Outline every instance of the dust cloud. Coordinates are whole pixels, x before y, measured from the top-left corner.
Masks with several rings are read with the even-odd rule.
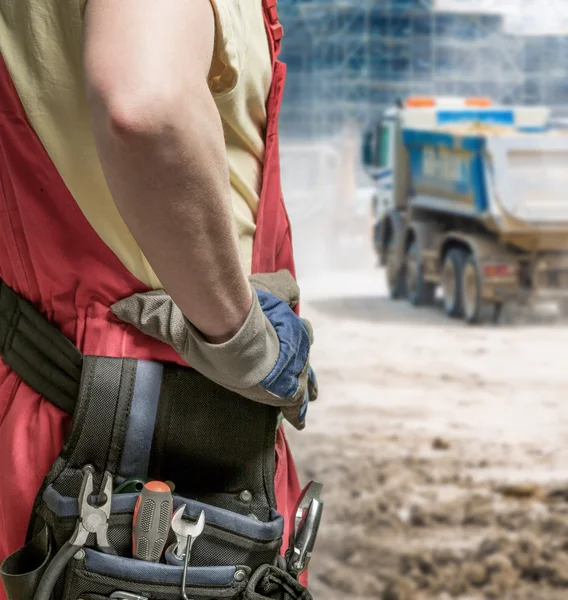
[[[307,430],[288,433],[303,483],[313,478],[325,482],[325,514],[310,573],[315,600],[446,600],[519,599],[558,600],[568,598],[568,409],[566,404],[568,327],[551,318],[524,315],[495,326],[473,328],[445,317],[439,307],[415,309],[407,303],[390,301],[371,249],[369,203],[371,185],[358,172],[354,138],[344,134],[335,139],[308,145],[286,144],[283,149],[284,187],[293,228],[304,315],[312,321],[316,334],[312,360],[320,381],[321,397],[310,407]]]
[[[382,272],[373,267],[372,255],[366,252],[367,267],[312,273],[302,280],[304,316],[312,320],[317,335],[312,360],[320,380],[321,396],[311,407],[305,432],[288,432],[303,482],[316,477],[325,483],[325,516],[312,563],[310,586],[317,600],[527,599],[558,600],[568,597],[568,411],[565,401],[568,377],[565,363],[568,327],[538,320],[521,326],[490,326],[473,328],[445,317],[439,307],[418,309],[387,298]]]
[[[364,267],[367,263],[372,225],[370,211],[373,183],[363,171],[359,163],[360,153],[360,131],[356,125],[348,125],[339,133],[331,137],[313,141],[287,139],[281,144],[282,186],[288,212],[292,226],[294,248],[298,275],[304,279],[315,276],[323,271]]]

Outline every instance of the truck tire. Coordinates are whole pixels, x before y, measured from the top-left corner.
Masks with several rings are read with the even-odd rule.
[[[377,257],[377,266],[386,266],[386,254],[383,250],[382,239],[383,232],[382,231],[383,226],[381,220],[373,226],[373,230],[372,241],[374,250]]]
[[[560,318],[564,320],[568,319],[568,300],[562,300],[558,301],[557,306]]]
[[[406,262],[405,277],[406,281],[407,297],[410,303],[415,306],[428,306],[433,304],[435,295],[436,285],[424,281],[423,272],[423,266],[420,257],[420,250],[417,242],[415,239],[409,247],[406,254]]]
[[[463,315],[466,322],[470,324],[494,323],[498,320],[500,313],[500,305],[484,300],[482,296],[482,279],[479,266],[474,255],[470,253],[466,259],[463,269],[461,285],[462,300],[463,306]]]
[[[391,236],[387,243],[387,250],[386,271],[387,285],[390,298],[396,300],[405,298],[407,295],[405,269],[396,267],[395,258],[395,243],[394,236]]]
[[[443,308],[447,315],[454,318],[463,318],[462,282],[464,266],[468,256],[468,252],[462,248],[451,248],[445,256],[442,271]]]

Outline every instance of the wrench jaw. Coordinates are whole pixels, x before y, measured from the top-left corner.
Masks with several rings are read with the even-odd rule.
[[[174,547],[170,547],[172,553],[176,560],[184,560],[185,554],[189,539],[190,551],[196,538],[200,536],[204,529],[205,525],[205,513],[202,511],[199,516],[198,520],[194,523],[184,521],[183,516],[185,509],[185,505],[181,505],[176,511],[173,516],[171,526],[176,538],[176,543]]]
[[[191,535],[194,539],[195,538],[201,535],[204,529],[205,525],[205,512],[203,511],[202,510],[197,521],[192,527]]]
[[[184,529],[183,515],[185,510],[185,505],[181,505],[175,512],[172,518],[171,528],[176,537],[176,543],[171,546],[170,547],[167,552],[172,554],[175,560],[179,561],[183,561],[184,555],[181,549],[185,548],[187,541],[187,536],[184,536],[185,527]]]

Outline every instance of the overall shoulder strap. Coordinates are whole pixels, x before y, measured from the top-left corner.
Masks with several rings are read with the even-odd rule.
[[[281,40],[284,34],[284,30],[279,20],[277,8],[277,0],[262,0],[263,9],[265,22],[270,44],[272,60],[274,62],[277,60],[280,52]]]

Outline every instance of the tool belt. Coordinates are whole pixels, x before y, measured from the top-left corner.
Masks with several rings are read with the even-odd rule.
[[[296,579],[309,560],[322,507],[305,519],[298,513],[298,532],[287,560],[280,558],[284,521],[276,511],[274,483],[276,435],[278,412],[274,407],[254,403],[209,381],[191,368],[139,360],[80,355],[80,351],[24,299],[0,281],[0,348],[3,360],[35,390],[74,417],[66,443],[38,493],[29,527],[27,544],[4,561],[0,573],[9,600],[167,600],[181,598],[196,600],[227,598],[255,600],[311,600],[311,594]],[[174,483],[173,509],[185,506],[183,519],[190,525],[204,512],[204,529],[193,545],[190,567],[133,559],[133,516],[140,490],[128,486],[135,479],[167,481]],[[90,498],[90,515],[82,514],[84,496],[103,489],[98,499]],[[166,545],[177,541],[167,522],[165,529]],[[65,566],[50,585],[57,564],[64,558]],[[98,533],[105,533],[107,547],[102,548]],[[109,508],[105,517],[96,502]]]

